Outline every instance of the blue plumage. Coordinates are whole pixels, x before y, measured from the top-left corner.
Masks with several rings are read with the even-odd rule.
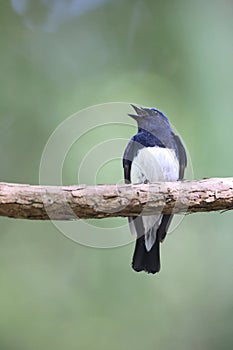
[[[161,140],[154,135],[145,130],[141,129],[139,129],[137,134],[136,135],[132,137],[132,140],[140,144],[145,147],[152,147],[156,146],[160,147],[165,148],[165,146],[161,141]]]

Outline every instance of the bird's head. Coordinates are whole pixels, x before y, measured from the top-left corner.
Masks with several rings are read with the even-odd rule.
[[[139,107],[135,105],[131,104],[131,105],[136,113],[134,114],[127,114],[132,118],[137,121],[138,127],[140,129],[142,129],[151,132],[149,131],[154,131],[163,128],[168,129],[166,128],[170,129],[170,124],[168,119],[162,112],[155,108],[149,108]]]

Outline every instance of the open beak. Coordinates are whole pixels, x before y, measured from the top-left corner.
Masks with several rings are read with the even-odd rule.
[[[138,120],[146,114],[144,109],[135,105],[131,104],[132,108],[135,110],[136,114],[129,114],[127,115],[133,118],[133,119]]]

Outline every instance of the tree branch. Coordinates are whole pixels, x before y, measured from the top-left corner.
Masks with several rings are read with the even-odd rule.
[[[0,216],[38,220],[73,220],[79,218],[85,219],[90,218],[101,218],[121,216],[125,217],[130,216],[138,216],[142,211],[144,216],[159,213],[167,214],[172,213],[176,214],[225,210],[233,209],[233,178],[212,178],[196,181],[161,182],[152,184],[122,185],[104,185],[88,186],[84,185],[74,186],[35,186],[18,184],[0,183]]]

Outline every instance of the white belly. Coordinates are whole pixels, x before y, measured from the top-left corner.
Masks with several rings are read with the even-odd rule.
[[[177,159],[174,151],[170,149],[161,148],[157,147],[149,147],[139,150],[137,155],[134,159],[131,166],[131,182],[134,183],[150,182],[163,181],[177,181],[179,177],[179,163]],[[162,218],[162,214],[155,215],[147,216],[142,216],[142,220],[144,228],[145,236],[145,244],[147,251],[150,251],[156,239],[156,232],[161,222]]]
[[[157,147],[146,147],[138,151],[137,155],[134,159],[132,163],[131,170],[131,182],[134,183],[150,182],[163,181],[177,181],[179,177],[179,163],[177,159],[174,151],[170,149]]]

